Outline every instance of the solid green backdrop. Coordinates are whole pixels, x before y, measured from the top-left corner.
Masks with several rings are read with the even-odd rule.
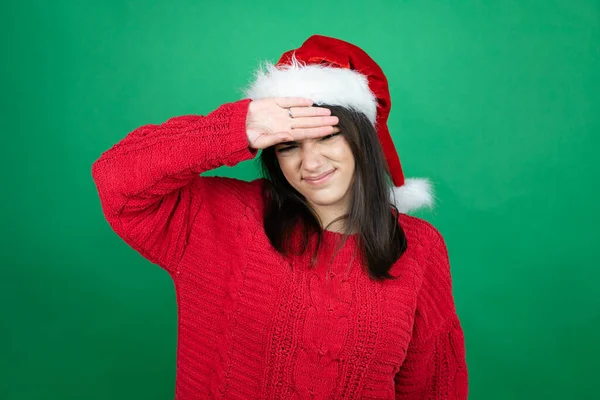
[[[134,128],[184,114],[206,114],[225,102],[237,100],[261,60],[276,61],[281,53],[298,46],[313,33],[337,37],[360,45],[380,64],[389,78],[393,104],[389,125],[407,176],[432,178],[438,202],[434,210],[417,213],[440,229],[449,247],[457,308],[466,336],[471,399],[563,399],[596,397],[600,355],[600,309],[597,230],[600,170],[595,160],[600,145],[600,7],[597,1],[321,1],[145,1],[45,2],[28,0],[1,5],[2,69],[3,205],[0,354],[0,399],[170,399],[174,390],[177,315],[173,284],[166,272],[145,260],[113,233],[103,217],[91,173],[91,163]],[[211,172],[248,180],[258,176],[255,162],[245,162],[231,169],[224,168]]]

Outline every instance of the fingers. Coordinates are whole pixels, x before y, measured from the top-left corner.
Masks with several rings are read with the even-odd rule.
[[[281,98],[275,98],[275,103],[279,106],[283,108],[300,107],[310,107],[314,102],[310,99],[298,97],[283,97]]]
[[[338,117],[334,116],[322,116],[320,117],[312,117],[298,118],[294,117],[292,120],[292,129],[301,128],[310,128],[330,126],[337,125],[339,121]]]
[[[265,148],[281,142],[322,137],[340,131],[333,126],[339,123],[338,117],[331,115],[331,111],[324,107],[313,107],[312,99],[297,97],[283,97],[279,98],[269,98],[254,100],[250,103],[246,125],[248,140],[252,148]]]
[[[331,110],[327,108],[318,107],[314,107],[308,106],[310,107],[290,107],[289,109],[294,119],[295,118],[309,117],[322,116],[327,116],[331,115]]]

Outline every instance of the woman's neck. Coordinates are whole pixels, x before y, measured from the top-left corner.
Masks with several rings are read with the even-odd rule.
[[[343,206],[335,205],[320,206],[318,205],[311,205],[319,220],[323,229],[334,232],[344,232],[346,228],[347,218],[340,218],[347,214],[348,208]]]

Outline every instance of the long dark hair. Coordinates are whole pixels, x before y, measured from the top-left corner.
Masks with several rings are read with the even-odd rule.
[[[391,179],[376,131],[365,115],[339,106],[319,105],[331,109],[331,114],[338,117],[340,130],[352,151],[355,161],[355,173],[353,179],[349,212],[333,221],[346,219],[343,244],[351,233],[356,233],[361,254],[367,266],[369,276],[376,280],[393,279],[389,272],[391,267],[407,249],[406,237],[398,221],[398,210],[390,201]],[[294,229],[302,229],[303,243],[299,252],[306,251],[309,236],[313,233],[319,234],[313,259],[314,263],[323,235],[322,228],[318,218],[303,196],[290,185],[280,169],[274,146],[262,150],[260,159],[263,175],[267,181],[263,188],[264,210],[264,230],[274,248],[283,255],[290,255],[290,240]]]

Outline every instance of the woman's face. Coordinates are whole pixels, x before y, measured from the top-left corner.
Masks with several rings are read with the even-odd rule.
[[[281,143],[275,146],[275,153],[283,174],[292,187],[305,197],[312,206],[324,207],[333,206],[347,210],[350,197],[350,191],[355,169],[355,161],[351,150],[344,136],[339,133],[315,139],[307,139],[302,141]]]

